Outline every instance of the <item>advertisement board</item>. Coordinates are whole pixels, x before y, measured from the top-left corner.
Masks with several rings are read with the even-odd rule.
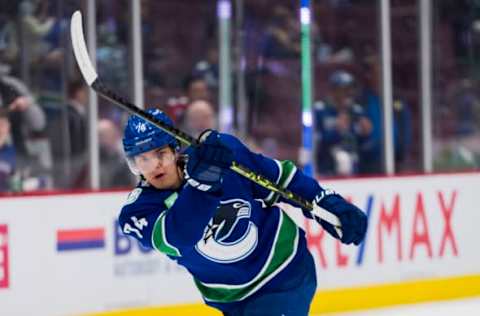
[[[369,220],[368,232],[365,241],[358,247],[346,246],[331,238],[312,221],[307,221],[304,226],[308,234],[309,247],[317,261],[319,286],[323,288],[349,287],[358,285],[387,283],[424,278],[431,278],[480,273],[480,256],[475,234],[476,224],[480,219],[480,213],[475,211],[476,197],[476,188],[480,183],[479,175],[446,175],[369,179],[364,179],[326,182],[321,185],[331,187],[340,192],[367,213]]]
[[[152,306],[199,303],[201,299],[188,273],[163,255],[141,247],[136,241],[126,237],[121,233],[116,221],[117,215],[129,192],[103,193],[0,198],[0,309],[4,315],[43,315],[47,316],[92,314],[105,311]],[[313,221],[305,220],[299,211],[293,208],[288,212],[307,231],[309,247],[317,264],[318,291],[323,291],[428,279],[480,274],[480,257],[476,224],[480,222],[480,213],[476,209],[477,189],[480,183],[480,174],[457,174],[387,178],[325,181],[320,184],[338,191],[365,211],[369,218],[369,228],[365,242],[358,247],[343,245],[329,236]]]

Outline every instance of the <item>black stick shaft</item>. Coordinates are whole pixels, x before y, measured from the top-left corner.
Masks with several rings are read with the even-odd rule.
[[[195,138],[176,128],[158,120],[150,114],[125,99],[109,89],[96,79],[91,86],[99,95],[124,109],[129,112],[136,115],[161,129],[186,145],[198,144],[198,142]],[[263,187],[279,194],[285,198],[295,203],[299,206],[310,211],[313,209],[312,203],[308,201],[296,194],[290,191],[280,187],[265,177],[254,172],[234,161],[230,168],[234,171]]]

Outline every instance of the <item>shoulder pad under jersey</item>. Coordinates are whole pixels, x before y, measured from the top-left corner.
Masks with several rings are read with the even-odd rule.
[[[147,186],[139,185],[129,193],[126,200],[121,212],[134,213],[136,209],[142,209],[149,206],[152,207],[166,209],[170,208],[173,203],[171,200],[171,196],[177,193],[173,190],[161,190],[157,189],[152,186]]]

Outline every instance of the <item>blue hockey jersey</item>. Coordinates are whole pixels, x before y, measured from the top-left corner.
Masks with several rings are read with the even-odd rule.
[[[178,190],[159,190],[143,181],[130,193],[119,217],[119,223],[123,232],[138,239],[145,247],[153,248],[165,254],[187,269],[193,276],[196,285],[207,303],[213,305],[240,301],[256,293],[273,289],[289,277],[289,268],[308,254],[304,232],[296,226],[286,213],[273,204],[282,200],[282,198],[232,171],[228,171],[223,180],[223,194],[219,196],[199,191],[186,184]],[[234,152],[234,160],[311,201],[321,189],[314,179],[306,176],[289,161],[278,161],[252,152],[233,136],[220,133],[221,141]]]

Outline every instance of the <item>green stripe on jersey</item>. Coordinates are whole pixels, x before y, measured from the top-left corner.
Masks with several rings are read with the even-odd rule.
[[[180,251],[175,247],[168,242],[166,237],[165,222],[166,214],[172,206],[178,197],[178,193],[174,192],[169,197],[165,199],[164,203],[168,208],[160,214],[155,223],[152,233],[152,246],[159,251],[168,255],[179,257],[181,256]]]
[[[281,162],[283,171],[280,180],[278,184],[283,188],[286,188],[290,183],[297,169],[293,162],[291,161],[286,160]]]
[[[205,283],[195,279],[196,285],[206,300],[210,301],[226,303],[241,300],[251,295],[284,269],[293,258],[297,252],[299,235],[297,225],[281,210],[280,215],[279,222],[273,245],[268,258],[265,264],[256,277],[247,283],[238,285],[217,284]]]
[[[152,245],[159,251],[168,255],[179,257],[181,256],[180,251],[175,247],[168,242],[166,238],[165,231],[166,233],[165,226],[165,222],[166,214],[169,210],[164,210],[155,222],[152,234]]]
[[[174,192],[169,197],[165,199],[164,203],[168,209],[170,209],[178,197],[178,193]]]
[[[277,179],[275,183],[283,188],[287,188],[294,176],[297,170],[295,164],[291,161],[286,160],[282,161],[274,160],[277,164],[279,171]],[[280,195],[272,191],[263,201],[268,205],[272,205],[276,203]]]

